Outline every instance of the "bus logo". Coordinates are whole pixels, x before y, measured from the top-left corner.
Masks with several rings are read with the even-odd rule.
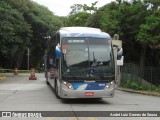
[[[89,81],[85,80],[84,79],[84,83],[95,83],[97,81],[91,80]]]

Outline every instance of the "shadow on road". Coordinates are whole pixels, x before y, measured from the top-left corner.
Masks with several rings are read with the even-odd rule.
[[[87,99],[61,99],[61,102],[64,104],[111,104],[108,102],[103,100],[103,98],[94,98],[90,99],[91,98]]]

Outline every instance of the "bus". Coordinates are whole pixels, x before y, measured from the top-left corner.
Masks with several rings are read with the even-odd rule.
[[[109,34],[104,32],[97,28],[83,27],[63,27],[58,30],[50,39],[48,42],[48,46],[46,54],[46,70],[45,75],[47,84],[52,86],[54,90],[57,97],[60,98],[96,98],[113,97],[115,92],[115,63],[113,49],[112,40]]]

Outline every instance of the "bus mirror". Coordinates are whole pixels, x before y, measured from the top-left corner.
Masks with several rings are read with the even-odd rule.
[[[124,56],[123,58],[122,54],[123,56],[123,49],[121,47],[117,54],[117,65],[123,65]]]
[[[56,54],[56,58],[60,58],[61,54],[60,45],[58,43],[55,50]]]
[[[123,49],[121,47],[117,54],[117,60],[120,60],[122,56],[123,52]]]
[[[122,56],[120,60],[117,60],[117,65],[119,66],[123,66],[124,56]]]

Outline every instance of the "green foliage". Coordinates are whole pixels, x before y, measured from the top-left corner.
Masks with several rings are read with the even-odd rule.
[[[27,62],[26,57],[27,59],[26,53],[27,55],[27,48],[30,48],[31,54],[30,58],[30,62],[32,67],[35,67],[39,65],[43,58],[44,52],[46,46],[45,45],[47,40],[46,37],[52,34],[58,29],[62,26],[62,22],[60,18],[56,16],[45,7],[33,2],[34,1],[26,0],[1,0],[0,3],[0,34],[0,45],[1,43],[0,51],[0,55],[1,59],[0,62],[0,66],[7,68],[19,67],[23,69],[26,69]]]
[[[160,43],[160,8],[159,10],[160,5],[159,0],[131,0],[129,3],[128,1],[116,0],[118,2],[112,2],[104,6],[99,9],[96,8],[97,2],[95,2],[88,6],[85,4],[76,4],[71,7],[72,10],[68,17],[60,17],[56,16],[45,7],[38,4],[30,0],[1,0],[0,3],[0,58],[0,66],[7,68],[12,68],[16,66],[25,69],[27,60],[27,48],[30,48],[31,53],[30,58],[30,62],[32,67],[37,67],[40,65],[43,58],[47,37],[51,35],[62,26],[88,26],[92,27],[99,28],[108,33],[112,36],[115,34],[119,34],[122,41],[123,39],[123,45],[125,60],[125,62],[133,62],[138,64],[141,58],[141,63],[145,64],[144,59],[148,65],[155,65],[159,64],[160,52],[156,49]]]
[[[119,4],[115,2],[113,2],[111,3],[106,5],[98,10],[94,15],[89,18],[89,20],[86,25],[92,27],[97,27],[108,33],[112,36],[115,34],[119,34],[120,35],[120,39],[123,40],[123,44],[125,60],[128,61],[137,61],[138,57],[139,57],[139,53],[138,49],[134,50],[133,50],[136,46],[136,48],[140,47],[135,43],[135,33],[136,35],[138,28],[139,30],[139,26],[137,25],[141,24],[137,22],[137,20],[135,24],[135,19],[139,19],[137,17],[141,18],[141,15],[137,16],[136,16],[139,12],[139,10],[132,10],[132,8],[131,3],[125,4],[127,3],[123,3]],[[140,8],[142,7],[139,7],[136,9]]]
[[[153,14],[146,17],[146,20],[144,24],[141,24],[140,29],[140,31],[137,36],[137,40],[142,43],[149,44],[153,44],[160,43],[160,28],[159,30],[160,26],[160,9],[159,9],[157,10],[153,13]]]
[[[35,67],[40,64],[44,54],[44,50],[46,46],[45,46],[48,39],[45,38],[52,34],[59,29],[62,24],[59,18],[58,17],[53,15],[47,8],[34,3],[32,7],[31,9],[30,7],[30,11],[26,16],[26,20],[31,24],[33,31],[33,35],[34,35],[31,41],[32,41],[31,45],[28,47],[30,48],[32,57],[31,58],[32,63],[31,66]]]
[[[15,9],[12,9],[10,5],[2,1],[1,0],[0,9],[0,16],[1,20],[0,25],[0,45],[1,43],[0,51],[0,55],[2,59],[1,59],[2,61],[0,61],[3,66],[3,60],[5,62],[9,62],[10,60],[10,64],[6,64],[6,65],[10,65],[14,64],[12,63],[13,61],[16,65],[18,63],[16,62],[21,62],[21,57],[18,55],[20,55],[23,50],[24,52],[25,47],[23,46],[27,46],[29,43],[32,36],[31,26],[25,21],[23,16],[20,12]],[[14,60],[15,58],[19,60],[15,61]]]
[[[70,7],[71,9],[71,11],[69,15],[73,15],[79,13],[80,12],[84,12],[92,14],[93,13],[97,11],[97,7],[96,6],[98,2],[98,1],[95,2],[91,4],[93,5],[89,6],[85,4],[75,4]]]
[[[117,4],[114,2],[111,3],[106,5],[98,10],[96,13],[91,16],[90,17],[87,22],[86,25],[92,27],[97,27],[103,30],[104,31],[105,31],[112,35],[115,34],[115,29],[119,29],[118,26],[118,19],[114,19],[118,16],[118,12],[116,10],[116,5],[118,8],[118,4]]]
[[[65,22],[65,26],[85,26],[88,20],[88,18],[93,14],[91,13],[95,13],[97,10],[96,4],[98,3],[97,1],[91,4],[93,5],[90,6],[85,5],[87,4],[75,4],[72,6],[71,7],[72,10],[71,11]]]
[[[160,87],[156,87],[145,85],[139,82],[135,81],[131,81],[127,80],[126,83],[121,84],[121,87],[132,89],[137,90],[142,90],[151,91],[160,92]]]
[[[141,66],[144,66],[146,60],[147,65],[155,65],[159,64],[160,65],[157,58],[157,54],[153,59],[157,59],[152,61],[154,61],[153,63],[150,59],[151,54],[156,53],[154,52],[158,53],[158,51],[159,50],[154,50],[149,48],[151,45],[151,47],[156,45],[160,43],[159,41],[160,39],[160,18],[159,9],[160,5],[159,0],[144,0],[144,2],[139,0],[125,1],[117,0],[117,2],[112,2],[106,5],[101,8],[95,13],[91,15],[88,19],[86,23],[86,26],[94,27],[99,28],[108,33],[112,36],[115,34],[119,34],[120,38],[123,42],[123,46],[125,59],[125,62],[133,62],[138,64],[141,63]],[[148,53],[146,57],[146,52],[150,53],[149,54]],[[160,58],[159,53],[158,55]],[[145,43],[145,48],[144,46]]]
[[[91,15],[88,13],[84,12],[80,12],[73,15],[70,15],[67,20],[66,22],[66,26],[85,26],[85,22],[86,24],[88,17]]]
[[[83,9],[85,12],[89,12],[90,14],[96,12],[97,11],[97,7],[96,6],[98,2],[99,1],[95,1],[94,4],[93,2],[91,6],[87,6],[86,4],[83,5]]]
[[[70,13],[70,15],[76,14],[83,11],[83,5],[81,4],[75,4],[70,7],[72,9]]]

